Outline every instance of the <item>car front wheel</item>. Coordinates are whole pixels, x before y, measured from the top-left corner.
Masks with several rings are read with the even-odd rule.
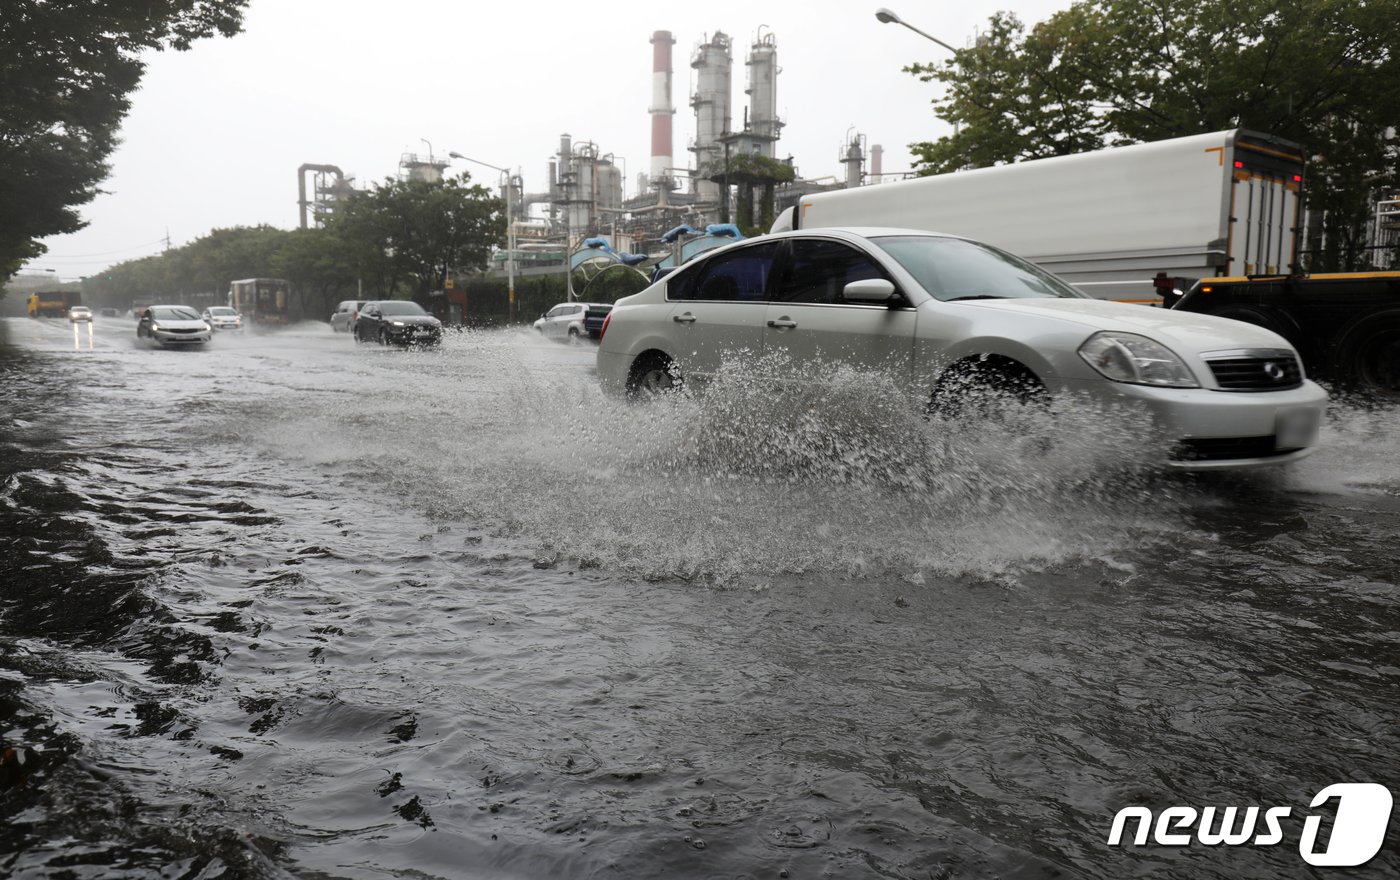
[[[965,360],[952,366],[935,384],[928,405],[928,413],[954,418],[969,416],[998,419],[1013,409],[1046,404],[1048,396],[1045,386],[1027,367],[1011,359],[997,355]]]

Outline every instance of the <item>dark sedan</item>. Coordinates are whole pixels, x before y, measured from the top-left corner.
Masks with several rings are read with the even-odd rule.
[[[358,343],[376,341],[383,345],[435,345],[441,342],[443,330],[441,322],[411,300],[367,301],[360,310],[353,327],[353,336]]]

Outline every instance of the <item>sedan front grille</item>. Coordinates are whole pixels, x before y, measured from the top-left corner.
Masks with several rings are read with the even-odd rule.
[[[1303,381],[1303,375],[1295,353],[1284,350],[1256,350],[1233,352],[1206,352],[1203,356],[1220,388],[1229,391],[1270,391],[1290,389],[1300,387]]]
[[[1224,461],[1242,459],[1266,458],[1289,454],[1297,449],[1277,449],[1274,435],[1232,438],[1204,438],[1179,440],[1171,458],[1178,461]]]

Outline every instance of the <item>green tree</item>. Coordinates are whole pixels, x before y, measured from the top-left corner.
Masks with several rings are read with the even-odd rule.
[[[413,296],[423,301],[429,291],[442,289],[446,278],[456,272],[473,272],[486,264],[493,244],[499,242],[505,231],[504,202],[491,196],[485,187],[470,184],[470,174],[464,173],[459,177],[431,183],[420,180],[387,180],[367,192],[355,195],[331,220],[327,227],[344,241],[355,272],[377,296],[393,296],[403,282]]]
[[[87,280],[84,285],[84,297],[90,301],[124,308],[134,301],[222,301],[232,280],[250,277],[276,276],[282,265],[279,260],[292,234],[266,225],[216,230],[188,244],[157,255],[115,264]]]
[[[22,263],[47,251],[39,238],[76,231],[86,225],[75,208],[92,201],[108,171],[107,161],[118,140],[117,131],[146,67],[140,53],[147,50],[186,50],[198,39],[220,34],[228,37],[240,32],[246,0],[5,0],[0,5],[0,170],[0,279],[12,275]]]
[[[304,314],[320,317],[329,314],[335,303],[343,299],[355,298],[357,279],[353,266],[354,250],[351,244],[333,230],[325,228],[309,228],[283,233],[279,248],[271,258],[272,275],[290,280],[293,294],[300,297]]]
[[[1395,162],[1400,149],[1395,130],[1400,123],[1400,60],[1394,56],[1400,27],[1400,0],[1300,0],[1286,5],[1270,0],[1083,0],[1027,31],[1013,15],[997,14],[979,43],[938,64],[914,64],[905,69],[922,79],[945,83],[945,94],[934,102],[937,116],[955,124],[955,135],[912,145],[922,175],[1240,127],[1264,131],[1304,144],[1314,156],[1309,173],[1308,206],[1323,212],[1327,251],[1315,255],[1314,268],[1354,268],[1364,263],[1363,229],[1376,189],[1400,185]]]

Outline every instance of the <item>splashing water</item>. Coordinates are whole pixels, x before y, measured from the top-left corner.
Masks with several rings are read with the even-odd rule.
[[[469,334],[471,372],[432,392],[442,400],[429,420],[416,405],[387,395],[337,417],[333,429],[304,428],[305,413],[276,429],[300,438],[333,434],[341,456],[371,449],[399,448],[414,467],[396,470],[388,485],[429,511],[479,523],[496,537],[525,543],[524,551],[660,578],[675,577],[727,584],[761,584],[776,576],[835,571],[858,577],[922,578],[926,572],[1005,578],[1023,566],[1044,566],[1155,540],[1171,528],[1172,482],[1162,479],[1155,458],[1160,447],[1147,420],[1083,400],[1058,400],[1043,408],[1017,407],[956,420],[930,416],[889,375],[842,365],[806,364],[799,368],[776,357],[730,359],[704,393],[672,395],[644,406],[603,395],[589,371],[538,363],[538,347],[514,332]],[[441,359],[419,358],[421,367],[441,368]],[[309,454],[326,457],[329,448],[320,441]]]

